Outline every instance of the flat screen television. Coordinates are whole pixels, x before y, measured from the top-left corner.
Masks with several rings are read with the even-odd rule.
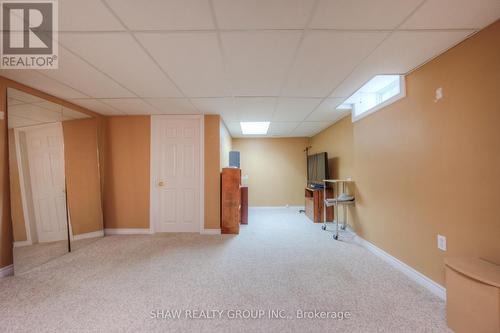
[[[324,179],[328,179],[329,175],[328,164],[328,156],[326,152],[321,152],[323,153],[318,153],[313,155],[309,155],[307,161],[307,167],[308,185],[322,185]]]

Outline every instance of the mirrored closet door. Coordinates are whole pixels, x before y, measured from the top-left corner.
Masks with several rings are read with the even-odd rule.
[[[103,226],[97,128],[97,119],[85,114],[19,90],[9,88],[7,92],[8,102],[8,125],[11,202],[11,215],[14,240],[14,274],[22,274],[70,252],[78,249],[103,236]]]

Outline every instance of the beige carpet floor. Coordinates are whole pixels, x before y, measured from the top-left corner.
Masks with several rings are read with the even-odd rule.
[[[243,226],[239,236],[214,236],[191,234],[165,234],[137,236],[113,236],[100,239],[24,274],[0,280],[0,331],[7,332],[145,332],[149,331],[178,332],[448,332],[445,321],[445,305],[442,301],[346,237],[340,242],[333,241],[331,233],[320,230],[320,225],[312,223],[292,208],[251,210],[249,226]],[[296,318],[297,311],[326,311],[331,318],[340,312],[350,314],[350,318],[341,320],[332,318],[306,319]],[[284,318],[269,318],[267,310],[273,310]],[[180,319],[168,318],[169,311],[179,311]],[[261,319],[233,318],[252,315]],[[216,317],[203,319],[203,313]],[[214,310],[221,311],[220,319]]]
[[[15,248],[13,250],[15,273],[16,275],[23,274],[33,269],[37,269],[44,264],[68,253],[68,244],[67,240],[45,243],[39,243],[28,246],[24,246]],[[98,239],[96,238],[90,238],[70,242],[73,251],[77,250],[82,247],[84,247]]]

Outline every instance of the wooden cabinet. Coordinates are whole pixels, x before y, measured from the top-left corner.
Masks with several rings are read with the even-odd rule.
[[[324,223],[324,198],[323,189],[317,189],[305,188],[305,212],[307,217],[312,221],[316,223]],[[333,219],[333,207],[329,207],[326,212],[327,214],[327,221],[332,223]],[[327,196],[328,198],[332,197],[332,190],[327,188]]]
[[[221,232],[224,234],[238,234],[241,217],[241,170],[237,168],[223,168],[221,179]]]

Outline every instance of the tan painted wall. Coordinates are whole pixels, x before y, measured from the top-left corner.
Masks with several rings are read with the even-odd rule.
[[[77,235],[102,230],[103,228],[103,221],[98,151],[98,138],[97,119],[91,118],[89,119],[75,120],[62,122],[64,138],[65,171],[67,187],[68,204],[73,235]]]
[[[204,224],[206,229],[220,229],[220,158],[221,149],[220,140],[221,135],[220,130],[220,115],[204,115],[204,182],[205,186],[204,193],[204,206],[205,220]]]
[[[304,150],[308,142],[308,138],[233,138],[233,149],[240,152],[242,175],[248,175],[249,199],[249,206],[269,206],[304,205],[304,189],[306,181],[306,164]]]
[[[439,283],[444,284],[444,271],[443,258],[447,256],[476,256],[500,264],[500,156],[500,99],[498,95],[500,82],[500,21],[489,27],[407,76],[407,97],[355,123],[353,127],[354,178],[357,192],[357,205],[353,212],[355,229],[361,236]],[[321,133],[310,140],[317,145],[331,144],[331,151],[339,151],[340,146],[351,144],[349,136]],[[437,249],[437,233],[447,236],[448,252],[442,252]],[[435,103],[435,90],[438,86],[443,88],[445,98]],[[340,163],[341,174],[348,174],[347,166]],[[340,153],[341,159],[350,154]],[[334,125],[329,131],[336,131]]]
[[[4,119],[0,119],[0,154],[1,158],[0,169],[0,187],[2,191],[0,197],[0,268],[11,265],[13,262],[13,248],[12,243],[13,239],[10,209],[10,189],[8,159],[8,141],[7,120],[5,116]],[[6,98],[6,91],[7,85],[6,81],[0,78],[0,112],[6,112],[7,99]]]
[[[10,203],[14,242],[15,241],[26,241],[27,239],[24,215],[23,210],[18,164],[15,145],[14,133],[13,129],[8,129],[9,151],[10,190]]]
[[[349,177],[353,177],[354,167],[353,127],[350,114],[335,123],[323,131],[310,138],[309,143],[311,147],[310,154],[324,152],[328,152],[330,179],[346,179]],[[353,208],[346,209],[348,222],[353,220]],[[339,217],[341,221],[345,221],[344,210],[339,209]],[[355,187],[350,185],[346,187],[348,193],[355,193]]]
[[[232,138],[227,128],[221,118],[220,120],[220,170],[221,172],[223,167],[224,168],[229,166],[229,152],[231,151],[232,147]]]
[[[337,179],[343,179],[353,176],[353,157],[354,153],[353,142],[353,128],[350,115],[338,121],[328,128],[309,139],[309,144],[311,147],[309,154],[324,152],[328,152],[330,178]]]
[[[106,164],[104,204],[105,228],[149,228],[150,208],[150,193],[149,189],[150,181],[150,116],[121,116],[119,117],[108,117],[106,123]],[[219,123],[221,118],[217,115],[205,115],[204,120],[204,149],[205,153],[204,162],[205,166],[204,175],[205,182],[204,203],[205,220],[204,224],[206,229],[220,229],[220,130]]]
[[[104,196],[104,220],[105,228],[149,228],[150,206],[150,116],[118,116],[116,117],[108,117],[106,123],[106,149],[105,153],[106,161]]]

